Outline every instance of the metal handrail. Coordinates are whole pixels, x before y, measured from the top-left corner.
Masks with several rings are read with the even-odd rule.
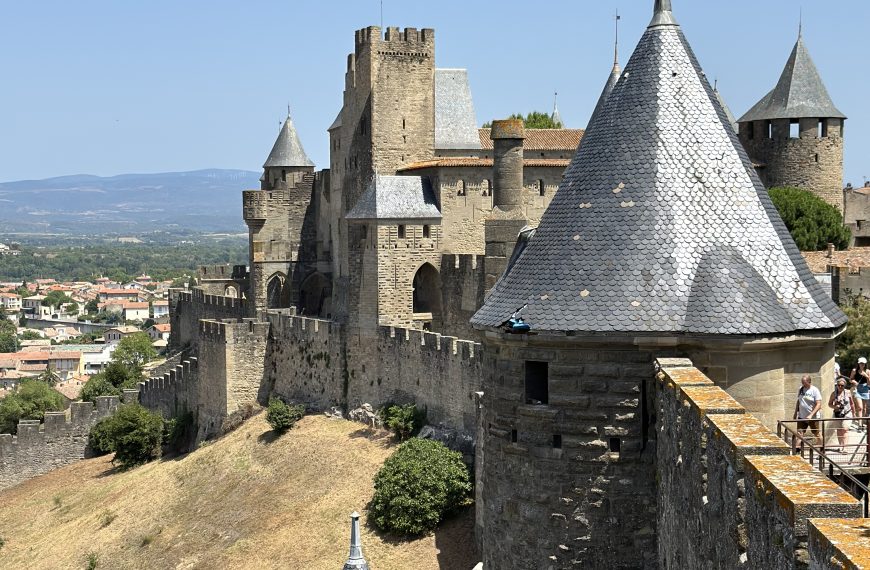
[[[800,440],[800,455],[804,458],[803,451],[806,446],[809,450],[808,462],[812,465],[814,464],[814,453],[818,458],[818,469],[823,473],[827,472],[829,478],[843,487],[859,500],[863,501],[863,518],[870,518],[870,488],[859,480],[842,466],[830,458],[825,447],[825,422],[840,421],[839,417],[813,420],[779,420],[777,424],[777,434],[780,439],[784,437],[783,430],[785,430],[785,440],[790,446],[792,453],[796,451],[795,442]],[[822,423],[821,437],[822,445],[818,447],[808,441],[801,433],[785,424],[795,424],[799,422],[805,422],[810,421]],[[864,422],[867,436],[864,444],[860,444],[856,447],[866,447],[865,463],[870,467],[870,422],[868,416],[859,418],[847,418],[855,421]],[[842,482],[845,477],[852,483],[852,488],[846,488]],[[839,482],[834,475],[835,468],[839,474]]]

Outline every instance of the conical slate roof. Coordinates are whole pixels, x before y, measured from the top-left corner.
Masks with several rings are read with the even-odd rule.
[[[617,83],[621,74],[621,70],[617,61],[615,61],[611,72],[590,119],[589,125],[591,125],[595,117],[603,107],[607,99],[610,95]]]
[[[727,120],[728,124],[730,124],[733,130],[737,133],[739,127],[737,122],[733,114],[722,96],[720,91],[718,90],[718,86],[714,86],[714,93],[716,97],[718,102],[722,108],[725,113]]]
[[[554,97],[554,103],[552,115],[551,114],[551,119],[555,125],[559,128],[565,128],[566,126],[563,120],[559,111],[556,99]]]
[[[266,161],[262,168],[277,167],[309,167],[315,165],[307,156],[303,148],[296,131],[289,113],[283,124],[275,143]]]
[[[802,34],[800,34],[776,87],[743,116],[739,119],[739,123],[761,120],[813,118],[837,118],[846,119],[845,115],[836,108],[803,41]]]
[[[579,148],[537,230],[511,271],[503,275],[471,322],[478,327],[500,327],[518,308],[533,332],[640,333],[688,333],[726,335],[772,334],[841,327],[847,320],[814,279],[752,167],[672,13],[659,7],[671,2],[659,0],[654,18],[600,112],[595,115]]]

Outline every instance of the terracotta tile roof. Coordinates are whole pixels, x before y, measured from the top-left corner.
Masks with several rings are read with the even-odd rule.
[[[165,300],[164,300],[162,301],[155,301],[153,302],[153,306],[167,306],[168,308],[169,302]]]
[[[67,381],[58,383],[54,387],[55,390],[70,400],[74,400],[78,399],[87,379],[88,378],[82,379],[77,377]]]
[[[146,302],[126,302],[122,305],[125,310],[128,309],[132,310],[137,309],[148,309],[150,305]]]
[[[524,150],[538,151],[547,150],[569,150],[574,151],[578,147],[584,133],[583,129],[525,129],[525,133]],[[491,129],[479,129],[481,147],[485,150],[493,149],[493,142],[490,137],[490,133]]]
[[[165,324],[156,324],[152,326],[153,329],[159,332],[171,332],[171,325],[167,323]]]
[[[400,172],[430,168],[461,167],[486,167],[491,168],[493,165],[493,159],[475,158],[443,158],[441,159],[417,162],[407,165],[400,169]],[[566,159],[524,159],[524,167],[549,167],[566,168],[570,164],[570,160]]]
[[[827,272],[828,265],[842,267],[858,268],[870,266],[870,247],[854,247],[847,250],[833,252],[832,257],[829,257],[827,251],[820,251],[802,252],[812,272],[817,273],[823,273]]]

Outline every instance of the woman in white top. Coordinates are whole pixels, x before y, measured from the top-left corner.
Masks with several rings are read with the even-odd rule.
[[[840,452],[846,445],[846,440],[847,430],[846,423],[851,421],[854,416],[853,412],[856,408],[851,391],[846,388],[846,380],[842,378],[837,381],[835,390],[831,395],[828,402],[829,407],[833,409],[833,414],[834,420],[830,423],[837,431],[840,448],[833,451]]]

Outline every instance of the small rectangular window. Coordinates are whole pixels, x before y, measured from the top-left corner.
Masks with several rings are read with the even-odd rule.
[[[554,449],[561,449],[562,447],[562,435],[560,434],[554,434],[553,436],[552,445]]]
[[[746,129],[746,135],[748,140],[753,140],[754,138],[754,123],[752,122],[747,122],[742,125],[742,127]]]
[[[518,440],[518,434],[516,429],[512,429],[514,430],[511,430],[511,441],[512,443],[516,443]]]
[[[800,138],[800,127],[799,123],[791,122],[789,128],[789,138],[795,139]]]
[[[621,439],[617,437],[610,437],[609,440],[609,451],[612,453],[620,453],[621,449]]]
[[[821,120],[819,124],[819,134],[820,138],[826,138],[828,135],[828,125],[826,120]]]
[[[548,362],[525,361],[525,389],[526,403],[536,405],[544,405],[548,404]]]
[[[424,225],[422,230],[423,236],[423,238],[430,238],[430,226],[428,225]]]
[[[398,228],[398,238],[403,240],[406,236],[406,226],[404,225],[399,225]]]
[[[545,184],[543,179],[538,180],[539,195],[541,196],[545,196]]]

